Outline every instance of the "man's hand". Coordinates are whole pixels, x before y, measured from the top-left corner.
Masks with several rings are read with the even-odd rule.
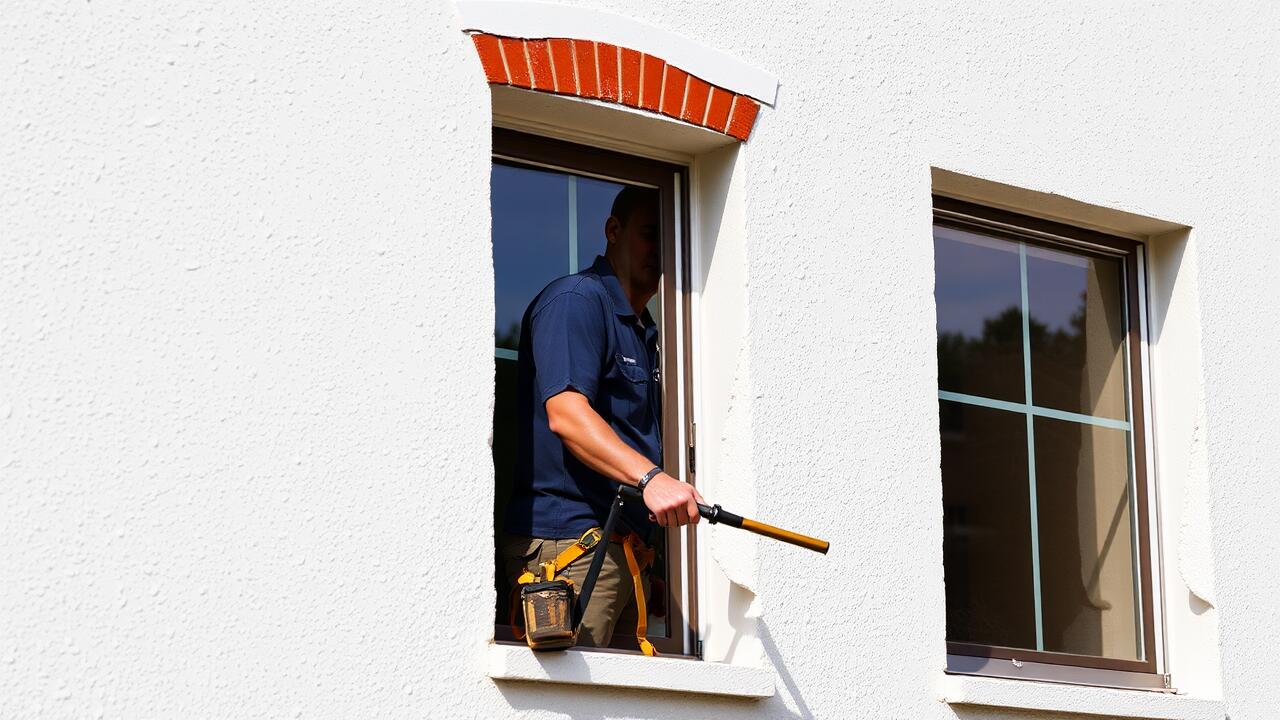
[[[696,523],[701,519],[696,503],[706,504],[699,492],[690,485],[664,473],[660,473],[651,479],[644,489],[643,499],[650,512],[651,519],[655,520],[661,527],[673,527]]]

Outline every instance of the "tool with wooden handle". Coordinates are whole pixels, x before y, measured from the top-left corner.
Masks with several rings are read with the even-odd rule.
[[[620,514],[627,501],[643,503],[641,491],[630,485],[620,485],[601,533],[599,543],[595,546],[592,560],[573,609],[571,630],[574,638],[590,601],[606,555],[606,547],[613,535]],[[828,552],[829,542],[779,528],[731,513],[716,505],[708,506],[698,503],[698,509],[702,517],[712,524],[724,524],[795,545],[824,554]],[[565,644],[548,645],[546,649],[564,649]],[[645,654],[653,654],[650,650]]]
[[[712,524],[723,524],[794,545],[823,554],[829,551],[829,542],[780,528],[732,513],[724,509],[718,504],[709,506],[698,503],[699,514]],[[641,499],[641,493],[634,487],[625,485],[620,487],[620,493],[635,499]]]

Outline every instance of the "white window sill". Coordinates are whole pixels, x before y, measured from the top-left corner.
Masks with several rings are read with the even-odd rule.
[[[954,705],[972,705],[1156,720],[1223,720],[1226,715],[1224,703],[1220,701],[1152,691],[1118,689],[1020,680],[953,675],[944,675],[939,687],[941,701]]]
[[[610,687],[614,686],[675,692],[721,695],[759,699],[773,696],[775,691],[774,676],[771,670],[695,660],[576,650],[536,653],[524,646],[493,643],[488,647],[488,675],[498,681],[516,680]]]

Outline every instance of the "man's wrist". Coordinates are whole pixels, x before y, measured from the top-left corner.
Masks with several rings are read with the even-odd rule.
[[[648,483],[655,477],[663,472],[661,467],[655,466],[642,476],[637,483],[637,488],[642,495]]]

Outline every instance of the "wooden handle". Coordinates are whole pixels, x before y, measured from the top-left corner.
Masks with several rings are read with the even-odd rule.
[[[742,529],[824,554],[829,551],[829,542],[779,528],[747,518],[743,518],[741,526]]]

